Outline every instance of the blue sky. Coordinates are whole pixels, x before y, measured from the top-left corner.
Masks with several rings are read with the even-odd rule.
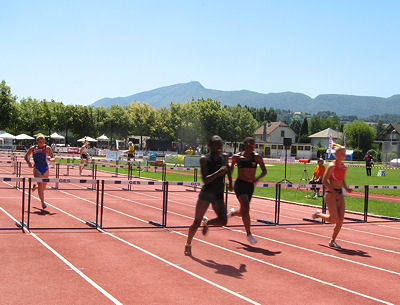
[[[28,97],[52,99],[68,104],[88,105],[103,97],[125,96],[164,86],[197,80],[207,88],[225,90],[237,90],[246,89],[264,93],[289,91],[305,93],[311,96],[328,93],[367,95],[387,97],[400,93],[399,79],[400,65],[400,1],[338,0],[229,1],[127,1],[76,1],[72,0],[30,1],[0,1],[0,80],[5,80],[19,98]]]

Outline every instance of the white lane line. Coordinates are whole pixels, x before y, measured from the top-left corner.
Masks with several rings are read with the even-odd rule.
[[[306,248],[292,244],[276,240],[262,236],[254,234],[253,235],[265,240],[271,241],[280,244],[299,249],[305,251],[336,259],[339,260],[344,261],[362,266],[381,271],[393,274],[400,276],[400,273],[395,271],[390,270],[367,264],[348,259],[340,257],[330,254]],[[239,232],[245,234],[245,231],[240,230],[236,229],[228,228],[227,229],[235,232]]]
[[[392,226],[379,224],[378,226],[387,227],[388,228],[400,230],[400,227],[396,227]]]
[[[357,230],[359,232],[367,234],[374,235],[382,237],[387,237],[385,238],[400,240],[400,238],[379,234],[361,230]],[[298,220],[298,218],[290,216],[280,215],[281,218],[295,219]],[[289,209],[289,208],[285,210],[289,210],[298,212],[301,210],[297,209]],[[342,227],[343,230],[355,230],[355,229],[348,228],[346,227]],[[180,204],[178,201],[174,200],[169,200],[169,202],[174,202]],[[157,197],[146,194],[143,194],[149,197],[157,198]],[[255,198],[258,202],[265,199]],[[267,212],[257,211],[266,214],[273,214]],[[263,203],[254,202],[257,204],[262,205],[266,205]],[[181,196],[185,198],[189,198],[186,196],[179,194],[179,196]],[[173,212],[169,212],[169,213],[177,215],[180,215],[178,214]],[[131,201],[137,203],[135,204],[140,204],[142,203],[140,203],[136,201]],[[125,200],[127,200],[122,197],[119,198]],[[181,215],[181,216],[186,217],[188,216]],[[115,186],[114,188],[119,188]],[[186,204],[182,204],[183,205],[188,205]],[[146,204],[142,204],[143,205],[145,205]],[[150,206],[146,205],[150,207],[152,206]],[[257,220],[252,220],[255,221]]]
[[[337,289],[341,290],[369,299],[385,304],[394,304],[368,295],[346,288],[314,277],[292,270],[275,264],[273,264],[247,255],[215,244],[197,238],[193,238],[200,242],[204,243],[208,245],[246,258],[272,267],[278,269],[294,274],[298,276],[312,280],[322,284],[330,286]],[[178,231],[170,230],[175,233],[186,237],[186,235]]]
[[[74,271],[91,285],[95,288],[106,297],[115,304],[119,304],[123,304],[119,301],[103,288],[85,274],[78,268],[76,267],[59,253],[34,233],[30,232],[29,231],[30,236],[34,237],[34,238],[51,252],[65,264]],[[0,208],[1,210],[12,219],[17,222],[17,220],[11,215],[1,207]]]
[[[391,304],[391,303],[360,293],[344,287],[315,278],[284,267],[266,262],[229,249],[195,238],[204,243],[227,251],[259,262],[264,263],[271,266],[279,269],[284,270],[289,272],[327,285],[352,293],[380,302],[387,304]],[[307,251],[341,260],[352,263],[391,273],[398,275],[400,275],[400,273],[369,265],[346,259],[335,256],[317,251],[305,248],[287,243],[278,241],[261,236],[256,235],[257,237],[275,242]],[[231,229],[229,227],[229,230],[242,233],[242,234],[246,233],[244,231]],[[184,236],[187,236],[182,233],[173,230],[169,230],[175,233]],[[80,196],[72,195],[75,196],[79,198]]]
[[[400,240],[400,238],[389,236],[381,234],[365,231],[360,230],[346,227],[343,227],[343,229],[349,230],[362,233],[372,235],[386,238],[391,239]]]
[[[357,245],[374,249],[381,251],[397,254],[400,254],[400,252],[399,252],[392,250],[385,249],[369,245],[359,243],[347,240],[341,239],[339,240],[341,241]],[[301,229],[291,228],[287,227],[289,228],[283,228],[285,229],[300,232],[312,235],[326,238],[330,238],[330,236],[319,234],[302,230]]]
[[[103,233],[124,243],[132,247],[165,263],[173,267],[190,275],[207,283],[228,293],[233,295],[252,304],[261,304],[253,300],[235,292],[227,288],[207,279],[178,265],[167,260],[151,252],[129,242],[113,234],[100,229],[98,230],[102,232],[104,232]]]
[[[392,239],[400,240],[400,238],[390,236],[386,235],[368,232],[369,231],[358,230],[360,232],[367,234],[378,235],[376,236],[384,237]],[[281,213],[280,218],[284,218],[289,219],[300,220],[298,219],[300,218],[291,216],[283,215]],[[269,214],[273,215],[274,214],[269,212],[257,210],[255,209],[251,209],[251,211],[258,212],[264,214]],[[299,213],[303,212],[302,210],[298,209],[290,209],[286,208],[283,210],[288,210]],[[357,230],[355,229],[354,229],[343,226],[342,229],[345,230]],[[181,196],[185,198],[188,198],[188,196],[184,196],[184,195],[179,194],[176,196]],[[259,203],[258,204],[263,206],[267,206],[267,204]],[[252,221],[254,221],[255,222],[257,220],[252,219]],[[263,199],[256,198],[256,199],[263,200]],[[400,228],[396,228],[396,229],[400,229]],[[174,201],[177,202],[178,204],[178,201]],[[311,215],[312,214],[308,215],[311,216]],[[253,200],[252,203],[253,205]]]
[[[113,234],[103,231],[105,230],[97,229],[100,231],[133,247],[155,258],[176,268],[207,283],[212,285],[239,298],[240,298],[252,304],[261,304],[237,293],[227,288],[205,278],[201,276],[179,266],[148,251],[118,237]],[[85,221],[59,208],[55,207],[52,204],[51,206],[60,211],[84,223]],[[67,265],[75,270],[74,271],[82,273],[79,269],[70,264]],[[133,218],[138,219],[138,218],[129,215],[121,212],[120,213]],[[43,242],[43,245],[52,250],[52,248]],[[39,239],[41,241],[34,233],[31,233],[34,237]],[[80,197],[75,195],[69,194],[75,197],[79,198]],[[91,202],[88,200],[83,198],[84,201]],[[68,194],[67,192],[61,191],[63,193]],[[114,303],[117,304],[123,304],[121,303]],[[148,221],[143,221],[146,222]]]
[[[240,253],[229,249],[224,248],[220,246],[203,241],[199,240],[200,241],[218,248],[225,249],[225,250],[254,260],[259,261],[266,264],[298,275],[311,279],[315,280],[318,282],[338,288],[370,299],[387,304],[392,304],[385,301],[374,298],[369,296],[337,285],[327,282],[318,279],[310,276],[305,275],[289,269],[276,265],[268,263]],[[258,237],[283,244],[293,247],[323,255],[339,259],[341,258],[309,249],[293,245],[286,243],[273,240],[262,236],[258,236]],[[399,273],[377,267],[372,266],[345,259],[341,259],[353,263],[360,264],[360,265],[372,267],[372,268],[397,274]],[[243,231],[237,230],[231,230],[234,231],[244,233]],[[181,233],[176,231],[172,231],[178,234],[185,235]],[[89,201],[86,198],[85,201]],[[78,197],[80,196],[75,196]]]
[[[340,260],[359,265],[373,269],[393,274],[398,275],[400,276],[400,273],[395,271],[390,270],[367,264],[344,258],[330,254],[318,251],[288,243],[276,240],[262,236],[258,235],[254,235],[256,236],[266,240],[281,244],[298,249],[316,254]],[[232,231],[244,233],[244,231],[232,229],[233,228],[226,228]],[[191,217],[183,215],[176,213],[173,214],[181,216],[188,218],[190,218]],[[130,201],[129,199],[125,199],[121,197],[121,199],[125,200]],[[119,197],[115,195],[114,195],[110,195],[117,198]]]

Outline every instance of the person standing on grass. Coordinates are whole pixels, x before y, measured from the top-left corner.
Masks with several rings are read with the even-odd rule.
[[[132,157],[134,161],[135,159],[135,148],[132,142],[130,140],[128,143],[129,147],[128,148],[127,161],[130,161]]]
[[[80,153],[81,159],[79,169],[79,174],[82,175],[83,167],[84,166],[83,163],[86,163],[87,166],[90,158],[90,156],[88,152],[89,144],[87,140],[85,140],[84,143],[80,149]]]
[[[251,233],[250,226],[250,203],[254,190],[254,184],[267,174],[267,171],[262,156],[254,151],[255,147],[256,147],[254,138],[250,137],[244,138],[243,147],[244,150],[232,156],[232,163],[231,165],[232,171],[236,163],[238,168],[238,177],[235,183],[234,190],[240,205],[240,210],[236,211],[233,207],[228,214],[228,216],[241,216],[244,224],[247,235],[247,239],[251,244],[255,244],[257,241]],[[256,178],[256,172],[257,166],[259,164],[262,172]]]
[[[322,179],[325,172],[324,160],[322,158],[318,158],[318,163],[313,172],[313,176],[311,180],[308,182],[311,184],[322,184]],[[310,189],[314,191],[314,197],[318,197],[320,196],[319,193],[320,188],[312,188]]]
[[[189,229],[184,254],[190,257],[191,253],[191,242],[203,219],[203,236],[207,233],[209,225],[220,226],[224,226],[227,222],[226,207],[224,201],[225,175],[228,175],[229,183],[229,190],[233,190],[232,185],[231,171],[228,162],[228,158],[226,154],[222,154],[222,148],[223,144],[222,140],[218,135],[213,135],[208,142],[209,154],[201,157],[200,160],[201,173],[204,184],[199,194],[196,206],[194,220]],[[209,219],[204,216],[208,208],[210,203],[218,218]]]
[[[371,154],[370,152],[367,152],[366,156],[365,154],[364,160],[366,163],[366,172],[367,176],[371,176],[371,171],[373,163],[374,158]]]
[[[54,162],[55,160],[52,149],[45,144],[45,139],[42,134],[38,134],[36,138],[36,145],[31,146],[25,155],[25,160],[30,168],[33,168],[33,174],[35,178],[49,178],[49,171],[48,160]],[[47,206],[44,199],[44,191],[46,187],[46,183],[42,182],[37,182],[39,183],[33,185],[32,191],[38,190],[38,194],[41,201],[42,207],[44,210]],[[30,155],[33,155],[34,165],[30,162]]]
[[[345,159],[345,147],[338,144],[334,143],[333,148],[335,151],[335,160],[330,163],[323,177],[323,183],[327,190],[325,196],[325,200],[328,206],[329,214],[322,214],[320,210],[318,210],[312,214],[312,219],[320,218],[330,223],[334,223],[335,225],[333,232],[331,241],[329,243],[329,247],[342,248],[336,243],[336,239],[341,229],[344,220],[345,208],[345,202],[343,192],[344,188],[347,192],[351,192],[345,182],[345,177],[347,168],[343,162]]]

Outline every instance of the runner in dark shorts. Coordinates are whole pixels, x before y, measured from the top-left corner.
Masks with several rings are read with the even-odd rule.
[[[232,180],[227,155],[222,154],[222,139],[218,136],[214,135],[208,142],[209,152],[206,156],[202,156],[200,160],[201,172],[204,185],[199,195],[196,207],[194,220],[192,225],[190,226],[184,252],[186,256],[191,256],[191,242],[203,219],[203,228],[202,232],[204,235],[207,233],[209,225],[220,226],[224,226],[227,222],[226,207],[224,201],[225,175],[228,174],[229,184],[229,189],[232,190]],[[217,217],[209,220],[205,215],[210,203],[217,216]]]
[[[254,151],[255,147],[255,139],[249,137],[244,140],[243,145],[244,150],[234,155],[233,154],[231,167],[232,171],[236,164],[238,168],[238,177],[235,183],[234,190],[240,204],[240,210],[236,211],[233,207],[228,214],[228,216],[241,216],[244,224],[247,236],[247,240],[254,245],[257,241],[250,231],[250,216],[249,212],[250,208],[250,203],[254,190],[254,184],[260,179],[266,175],[267,171],[264,164],[262,156]],[[256,173],[257,165],[260,165],[262,172],[256,179]]]

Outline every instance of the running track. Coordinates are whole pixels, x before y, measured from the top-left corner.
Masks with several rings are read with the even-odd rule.
[[[332,230],[332,225],[264,227],[254,227],[253,232],[259,242],[252,247],[246,242],[243,228],[212,228],[205,238],[199,231],[193,243],[193,257],[184,257],[183,252],[187,229],[162,229],[150,227],[148,220],[161,220],[162,193],[154,190],[154,186],[134,186],[134,191],[122,191],[121,186],[107,185],[105,196],[104,226],[128,225],[149,226],[145,229],[113,230],[34,230],[29,234],[23,234],[19,231],[0,231],[2,242],[3,275],[0,280],[0,299],[2,304],[245,304],[349,304],[396,304],[400,303],[398,289],[400,281],[400,223],[362,224],[345,224],[339,237],[343,250],[337,250],[326,247]],[[56,190],[48,189],[45,194],[49,205],[47,214],[40,211],[40,203],[35,196],[32,202],[31,226],[56,226],[83,227],[86,220],[93,220],[95,192],[86,189],[86,185],[74,184]],[[192,220],[197,193],[187,192],[181,187],[170,187],[168,225],[189,225]],[[2,182],[0,190],[0,227],[12,227],[15,220],[20,218],[21,192]],[[281,221],[285,223],[300,222],[303,217],[309,217],[311,210],[306,207],[286,204],[281,207]],[[254,198],[251,215],[255,225],[257,218],[273,219],[273,202]],[[11,168],[0,167],[1,176],[11,176]],[[238,205],[234,197],[229,196],[229,207]],[[240,224],[240,219],[232,219],[229,224]],[[23,169],[23,174],[29,173],[29,169]],[[211,209],[206,215],[213,217]]]

